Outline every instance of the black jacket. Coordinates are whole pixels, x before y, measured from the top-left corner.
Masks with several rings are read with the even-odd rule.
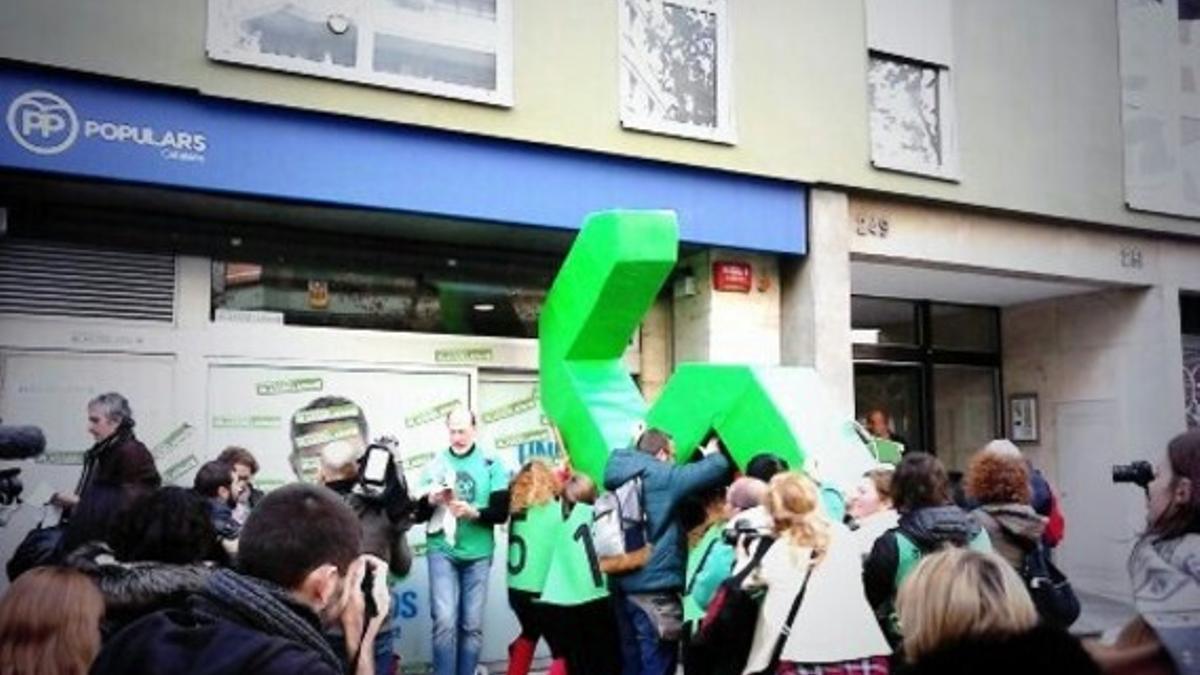
[[[105,600],[105,614],[102,631],[105,636],[110,636],[137,619],[158,610],[184,607],[188,597],[202,589],[206,581],[216,568],[202,563],[182,565],[146,561],[125,563],[116,560],[110,547],[100,542],[91,542],[74,551],[64,559],[63,564],[83,572],[95,581]]]
[[[109,541],[113,526],[118,516],[138,498],[159,488],[162,482],[151,453],[134,435],[132,428],[123,426],[110,437],[97,443],[86,453],[84,466],[76,492],[79,496],[79,503],[70,513],[64,541],[63,550],[69,551],[89,541]]]
[[[1099,675],[1100,669],[1075,638],[1060,630],[1044,626],[1040,626],[1022,634],[1001,638],[978,638],[947,646],[898,671],[899,675],[960,675],[966,673],[973,675],[1009,675],[1016,673],[1023,675]]]
[[[352,491],[358,482],[353,479],[328,482],[326,487],[341,495],[358,517],[361,525],[362,552],[374,555],[385,561],[394,575],[403,576],[410,571],[412,560],[412,552],[407,540],[407,532],[411,525],[412,506],[405,491],[403,495],[393,495],[386,493],[378,498],[369,498]]]
[[[319,619],[311,610],[289,600],[275,606],[274,621],[264,619],[255,603],[249,601],[237,607],[217,602],[205,591],[190,598],[185,608],[155,612],[131,624],[105,643],[90,672],[95,675],[339,675],[345,671],[345,664],[330,656],[334,652],[301,641],[277,628],[281,619],[294,625],[307,626],[317,636],[320,631]],[[244,584],[260,584],[251,578],[235,575]],[[214,575],[208,586],[221,575],[231,575],[227,570]]]
[[[863,572],[864,587],[868,601],[878,614],[892,602],[896,591],[896,574],[899,561],[899,552],[896,536],[897,531],[903,532],[924,554],[946,546],[965,546],[982,531],[981,526],[968,514],[956,505],[922,508],[901,516],[898,526],[880,536],[864,561]]]

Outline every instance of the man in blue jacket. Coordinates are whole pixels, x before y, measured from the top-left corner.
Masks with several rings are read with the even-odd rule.
[[[639,569],[610,578],[620,633],[624,675],[671,675],[675,672],[682,619],[681,591],[684,587],[686,553],[684,533],[676,518],[676,507],[688,496],[714,487],[727,480],[731,466],[714,441],[703,447],[704,460],[684,465],[676,464],[674,441],[662,430],[650,429],[641,434],[633,448],[615,450],[610,456],[605,473],[605,488],[612,490],[638,476],[642,478],[643,500],[651,549],[648,562]]]

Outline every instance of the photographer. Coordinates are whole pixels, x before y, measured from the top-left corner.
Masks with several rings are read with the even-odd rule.
[[[361,540],[355,514],[334,492],[318,486],[291,484],[271,492],[248,518],[241,535],[237,572],[222,569],[213,574],[200,592],[192,596],[186,608],[156,612],[121,630],[106,643],[90,672],[94,675],[203,675],[225,673],[332,675],[349,672],[364,675],[374,673],[373,647],[377,631],[389,615],[390,599],[383,581],[388,571],[380,560],[360,555]],[[339,657],[320,630],[336,625],[342,629],[351,668]]]
[[[390,447],[381,443],[371,444],[361,458],[353,445],[343,442],[335,442],[327,445],[321,450],[318,480],[345,500],[359,520],[362,544],[361,552],[373,555],[386,562],[393,573],[402,576],[407,574],[411,566],[412,554],[407,541],[411,504],[406,487],[400,479]],[[384,621],[376,641],[377,675],[386,675],[392,671],[392,628],[390,619]],[[365,476],[364,471],[372,453],[381,453],[377,461],[384,462],[382,471],[373,466],[371,471],[379,474],[375,476]]]
[[[1200,675],[1200,429],[1176,436],[1168,445],[1165,458],[1154,468],[1144,461],[1113,468],[1114,482],[1131,482],[1144,488],[1147,496],[1147,528],[1134,546],[1129,565],[1137,616],[1122,629],[1111,644],[1092,643],[1086,646],[1107,673],[1175,672],[1184,675]]]

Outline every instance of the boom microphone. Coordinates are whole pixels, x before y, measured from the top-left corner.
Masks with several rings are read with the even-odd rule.
[[[45,435],[39,427],[28,425],[8,425],[0,424],[0,460],[21,460],[33,458],[45,452],[46,442]]]

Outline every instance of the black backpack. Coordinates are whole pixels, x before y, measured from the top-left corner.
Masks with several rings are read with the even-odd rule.
[[[1081,612],[1080,603],[1067,578],[1051,561],[1044,546],[1037,541],[1032,547],[1026,548],[1019,573],[1024,581],[1040,617],[1046,624],[1064,629],[1068,628],[1079,616]]]
[[[707,607],[705,615],[694,630],[689,647],[697,655],[698,667],[685,669],[692,673],[702,672],[710,675],[739,675],[748,658],[765,589],[745,589],[743,585],[746,579],[758,569],[764,556],[774,542],[774,538],[762,537],[747,566],[721,582]]]

